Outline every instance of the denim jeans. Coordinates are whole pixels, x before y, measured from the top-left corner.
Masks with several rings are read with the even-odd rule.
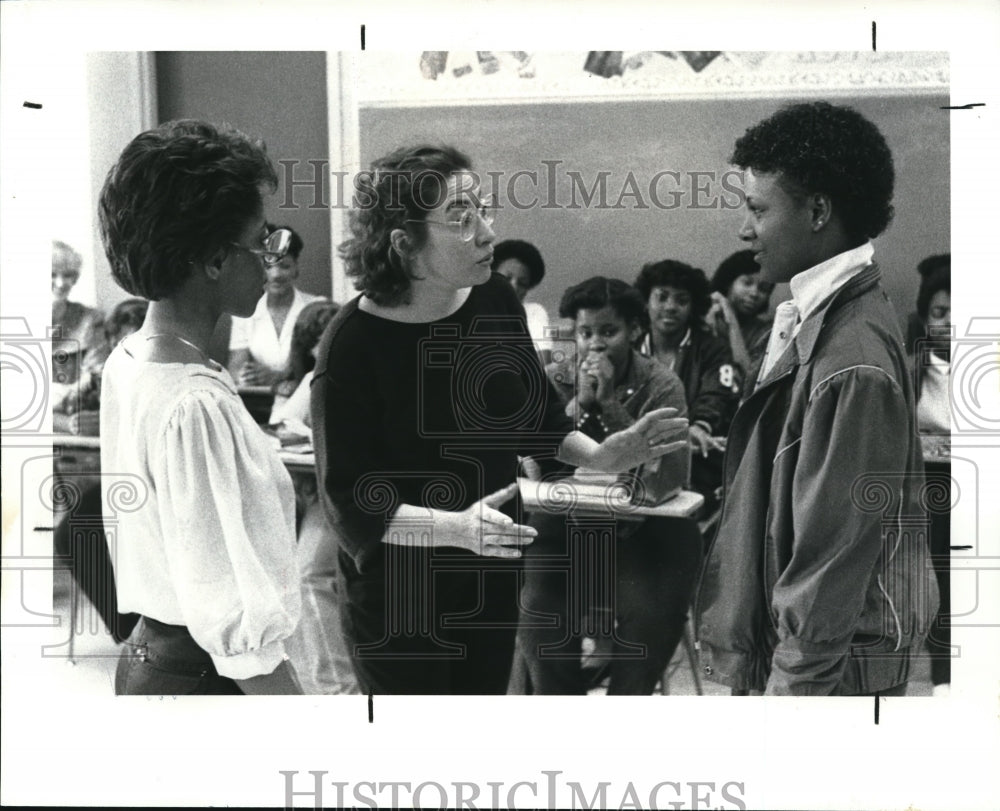
[[[218,674],[209,654],[197,645],[186,627],[165,624],[142,616],[125,644],[117,666],[115,689],[117,695],[243,695],[236,682]]]

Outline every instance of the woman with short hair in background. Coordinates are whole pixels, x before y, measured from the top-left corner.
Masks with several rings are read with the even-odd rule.
[[[714,334],[728,341],[735,363],[741,368],[745,380],[756,362],[760,361],[766,348],[773,321],[766,317],[774,284],[761,278],[760,268],[751,250],[741,250],[730,255],[720,264],[713,277],[712,305],[706,319]]]
[[[545,274],[545,264],[540,252],[536,246],[524,240],[505,240],[495,244],[492,268],[511,283],[525,310],[529,333],[543,357],[543,362],[548,362],[552,347],[550,338],[546,334],[546,327],[550,327],[550,320],[544,306],[536,302],[525,302],[527,294],[541,283]]]
[[[921,278],[916,310],[919,320],[925,331],[925,337],[915,342],[911,359],[914,369],[915,394],[917,401],[917,423],[924,447],[925,467],[929,485],[945,488],[948,496],[937,501],[946,505],[945,510],[929,508],[931,553],[940,595],[940,606],[927,640],[928,651],[931,655],[931,680],[934,695],[947,695],[950,691],[951,660],[950,551],[951,464],[950,458],[951,410],[950,381],[951,335],[950,253],[927,258],[921,264],[922,268],[933,265]]]
[[[291,237],[288,251],[280,261],[266,265],[267,280],[264,294],[249,318],[233,318],[230,339],[229,368],[241,386],[270,386],[287,376],[293,330],[299,315],[305,306],[323,298],[299,289],[295,284],[300,272],[299,261],[304,245],[300,236],[288,226],[276,226],[267,223],[269,233],[279,229],[289,232]]]
[[[51,288],[53,297],[51,322],[53,330],[52,353],[52,404],[55,413],[66,414],[78,410],[78,394],[91,386],[91,378],[97,361],[96,357],[105,346],[103,324],[104,316],[100,310],[70,300],[71,291],[79,280],[82,264],[82,256],[64,241],[52,240],[52,273]]]

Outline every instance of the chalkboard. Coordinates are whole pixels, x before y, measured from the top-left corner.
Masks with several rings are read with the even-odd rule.
[[[522,238],[537,244],[548,266],[545,281],[528,295],[555,316],[560,296],[567,286],[597,273],[633,281],[643,263],[666,258],[680,259],[712,273],[722,259],[742,247],[736,235],[743,217],[740,195],[728,189],[741,185],[727,162],[737,136],[782,105],[781,99],[756,98],[743,100],[660,100],[419,107],[363,107],[359,115],[362,165],[400,146],[424,142],[452,144],[469,154],[486,190],[496,189],[502,207],[497,224],[498,238]],[[950,143],[948,96],[918,95],[830,100],[851,105],[879,126],[893,151],[897,174],[894,222],[876,244],[876,257],[885,272],[885,287],[901,314],[913,310],[917,288],[916,264],[927,255],[950,250]],[[787,296],[787,289],[776,291],[775,301]],[[602,202],[600,183],[603,176],[605,191]]]

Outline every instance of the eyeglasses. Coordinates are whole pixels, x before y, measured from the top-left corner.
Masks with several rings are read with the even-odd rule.
[[[495,223],[498,209],[495,199],[491,197],[485,197],[476,207],[465,207],[457,219],[447,221],[406,219],[405,222],[419,223],[424,222],[458,228],[459,239],[463,242],[469,242],[475,238],[478,228],[478,220],[481,219],[487,226],[491,226]]]
[[[267,235],[263,241],[263,248],[252,248],[233,242],[229,244],[257,255],[265,264],[273,265],[280,262],[287,254],[291,244],[292,233],[289,229],[279,228]]]

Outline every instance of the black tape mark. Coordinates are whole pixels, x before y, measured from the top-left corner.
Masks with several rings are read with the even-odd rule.
[[[360,32],[361,50],[365,50],[365,40],[366,28],[363,23],[360,28]]]
[[[968,104],[955,106],[943,106],[939,109],[948,110],[965,110],[972,109],[978,107],[986,106],[986,103],[972,103]]]
[[[872,49],[873,52],[876,51],[876,22],[873,20],[871,24]]]
[[[875,694],[874,718],[874,722],[877,726],[879,723],[879,717],[880,707],[879,705],[880,701],[880,697],[878,693]]]
[[[28,101],[24,101],[22,106],[32,109],[42,109],[43,105],[41,103],[37,103]]]
[[[951,551],[952,550],[967,550],[972,548],[972,545],[959,545],[955,546],[950,546]]]
[[[369,723],[373,723],[373,694],[369,691],[368,698],[368,717]]]
[[[42,526],[33,527],[33,531],[37,532],[48,531],[54,531],[54,527]]]

